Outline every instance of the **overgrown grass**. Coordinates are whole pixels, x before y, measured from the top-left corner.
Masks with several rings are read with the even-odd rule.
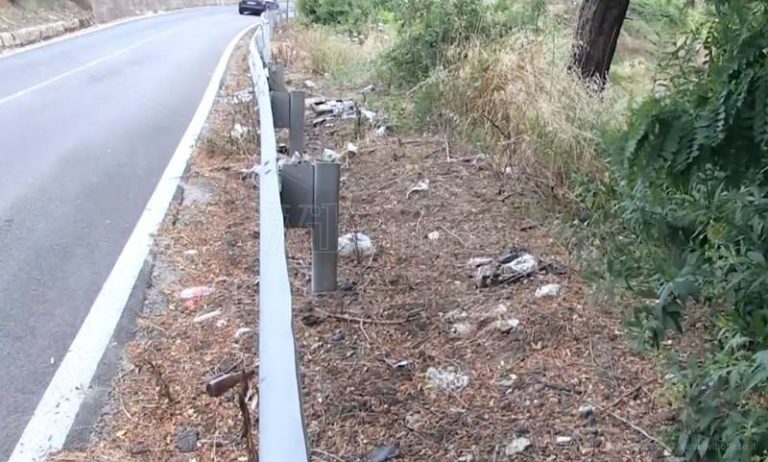
[[[329,78],[333,84],[341,88],[353,88],[372,80],[375,74],[375,60],[379,54],[390,46],[390,39],[385,33],[375,30],[365,36],[353,38],[341,34],[329,27],[294,25],[289,32],[290,39],[282,43],[276,50],[275,59],[279,62],[297,66],[303,71],[310,74]]]
[[[491,46],[481,42],[469,46],[462,61],[454,67],[434,72],[429,80],[413,92],[417,113],[436,126],[474,141],[486,152],[497,169],[534,182],[540,190],[550,192],[554,189],[565,198],[574,188],[574,173],[581,175],[601,175],[604,166],[600,152],[602,130],[619,128],[625,119],[627,97],[620,88],[612,88],[601,95],[595,94],[572,77],[560,64],[567,49],[559,36],[554,44],[547,36],[515,36]]]

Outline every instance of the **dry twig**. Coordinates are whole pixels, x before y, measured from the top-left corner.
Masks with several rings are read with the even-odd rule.
[[[331,313],[320,309],[315,308],[315,311],[326,317],[350,322],[363,323],[375,324],[390,325],[400,325],[408,321],[404,319],[398,320],[382,320],[367,318],[362,318],[356,317],[340,314]]]
[[[616,419],[623,423],[637,432],[649,440],[654,442],[671,454],[673,452],[671,448],[658,438],[652,435],[645,430],[641,427],[611,411],[606,412]]]

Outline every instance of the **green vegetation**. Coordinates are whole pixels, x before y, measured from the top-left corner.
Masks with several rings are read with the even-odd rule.
[[[768,10],[763,2],[716,3],[707,22],[692,34],[663,69],[668,90],[649,98],[632,115],[632,125],[622,136],[614,160],[615,220],[604,220],[597,226],[620,225],[610,230],[644,246],[609,246],[610,275],[629,281],[634,293],[655,301],[638,308],[633,324],[658,346],[669,330],[682,331],[686,309],[707,310],[711,324],[714,352],[686,368],[682,375],[687,386],[686,408],[678,449],[691,460],[750,460],[768,452],[768,414],[764,402],[768,376],[768,182],[766,171],[768,160],[768,40],[764,32],[768,24]]]
[[[601,255],[594,265],[605,284],[615,286],[622,297],[639,301],[629,324],[644,344],[665,350],[668,336],[687,335],[690,314],[697,319],[698,352],[666,351],[678,379],[674,389],[683,411],[675,448],[686,460],[754,461],[768,458],[768,174],[768,4],[758,0],[699,0],[695,9],[688,0],[632,0],[608,87],[599,95],[567,74],[574,8],[539,0],[484,2],[480,0],[402,0],[398,1],[302,0],[300,11],[312,22],[365,33],[384,29],[391,37],[366,64],[377,64],[378,77],[390,90],[377,104],[399,110],[395,115],[411,124],[440,130],[476,144],[499,170],[512,172],[558,200],[560,213],[579,212],[572,228],[590,255]]]

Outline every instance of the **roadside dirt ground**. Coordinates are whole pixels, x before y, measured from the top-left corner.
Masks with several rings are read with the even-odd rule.
[[[441,137],[421,134],[376,134],[379,122],[333,119],[315,128],[307,111],[307,154],[318,160],[327,148],[343,155],[340,234],[360,232],[370,236],[377,250],[372,257],[344,259],[340,266],[340,292],[324,297],[309,296],[310,241],[308,231],[289,230],[287,242],[309,443],[315,462],[383,462],[394,456],[403,461],[653,461],[665,458],[658,438],[671,418],[666,380],[649,359],[635,355],[622,326],[624,310],[593,303],[591,288],[576,274],[567,251],[554,237],[550,223],[530,213],[537,199],[521,183],[494,172],[479,153]],[[258,237],[257,190],[240,174],[257,160],[244,153],[258,153],[253,126],[245,47],[241,43],[230,66],[231,71],[212,116],[206,139],[193,157],[184,196],[167,219],[158,237],[154,275],[136,340],[127,347],[125,368],[116,380],[113,403],[102,421],[93,446],[52,456],[53,461],[240,461],[248,458],[235,391],[215,399],[205,395],[205,381],[224,371],[256,367]],[[539,270],[516,282],[478,289],[468,260],[481,257],[495,258],[514,249],[535,256]],[[288,84],[308,91],[310,97],[360,99],[360,91],[342,92],[321,77],[302,74],[293,58],[286,60]],[[289,29],[278,36],[276,58],[300,56]],[[214,287],[213,294],[180,301],[181,290],[199,286]],[[545,284],[560,284],[560,295],[537,298],[534,293]],[[428,191],[408,192],[422,180],[429,180]],[[357,154],[345,154],[352,142]]]
[[[663,459],[663,449],[653,436],[662,434],[671,414],[664,390],[665,380],[648,359],[636,356],[622,325],[625,310],[595,304],[590,287],[575,273],[567,251],[554,237],[553,226],[530,212],[540,199],[521,183],[494,172],[479,153],[440,137],[411,134],[376,136],[376,122],[359,127],[356,120],[332,120],[315,128],[307,123],[308,153],[316,159],[327,148],[343,154],[351,142],[358,153],[343,155],[340,234],[362,232],[371,238],[377,250],[373,258],[344,260],[339,272],[343,289],[336,295],[314,299],[309,296],[309,237],[303,231],[289,231],[289,247],[305,395],[305,413],[314,461],[372,460],[376,448],[398,452],[402,461],[450,460],[454,461],[547,460],[651,461]],[[547,268],[516,283],[477,289],[469,259],[502,255],[513,249],[525,249]],[[288,69],[288,83],[308,92],[308,98],[361,100],[361,91],[340,91],[322,76],[301,74],[297,61],[308,50],[297,50],[289,30],[275,44]],[[561,296],[536,298],[534,293],[545,284],[561,284]],[[429,191],[409,194],[412,186],[429,179]],[[444,389],[429,377],[455,375]]]

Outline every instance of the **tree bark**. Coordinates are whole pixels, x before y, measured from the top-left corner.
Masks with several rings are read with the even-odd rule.
[[[601,88],[605,85],[613,58],[622,26],[626,17],[630,0],[582,0],[577,27],[575,33],[570,70],[586,81],[595,82]]]

